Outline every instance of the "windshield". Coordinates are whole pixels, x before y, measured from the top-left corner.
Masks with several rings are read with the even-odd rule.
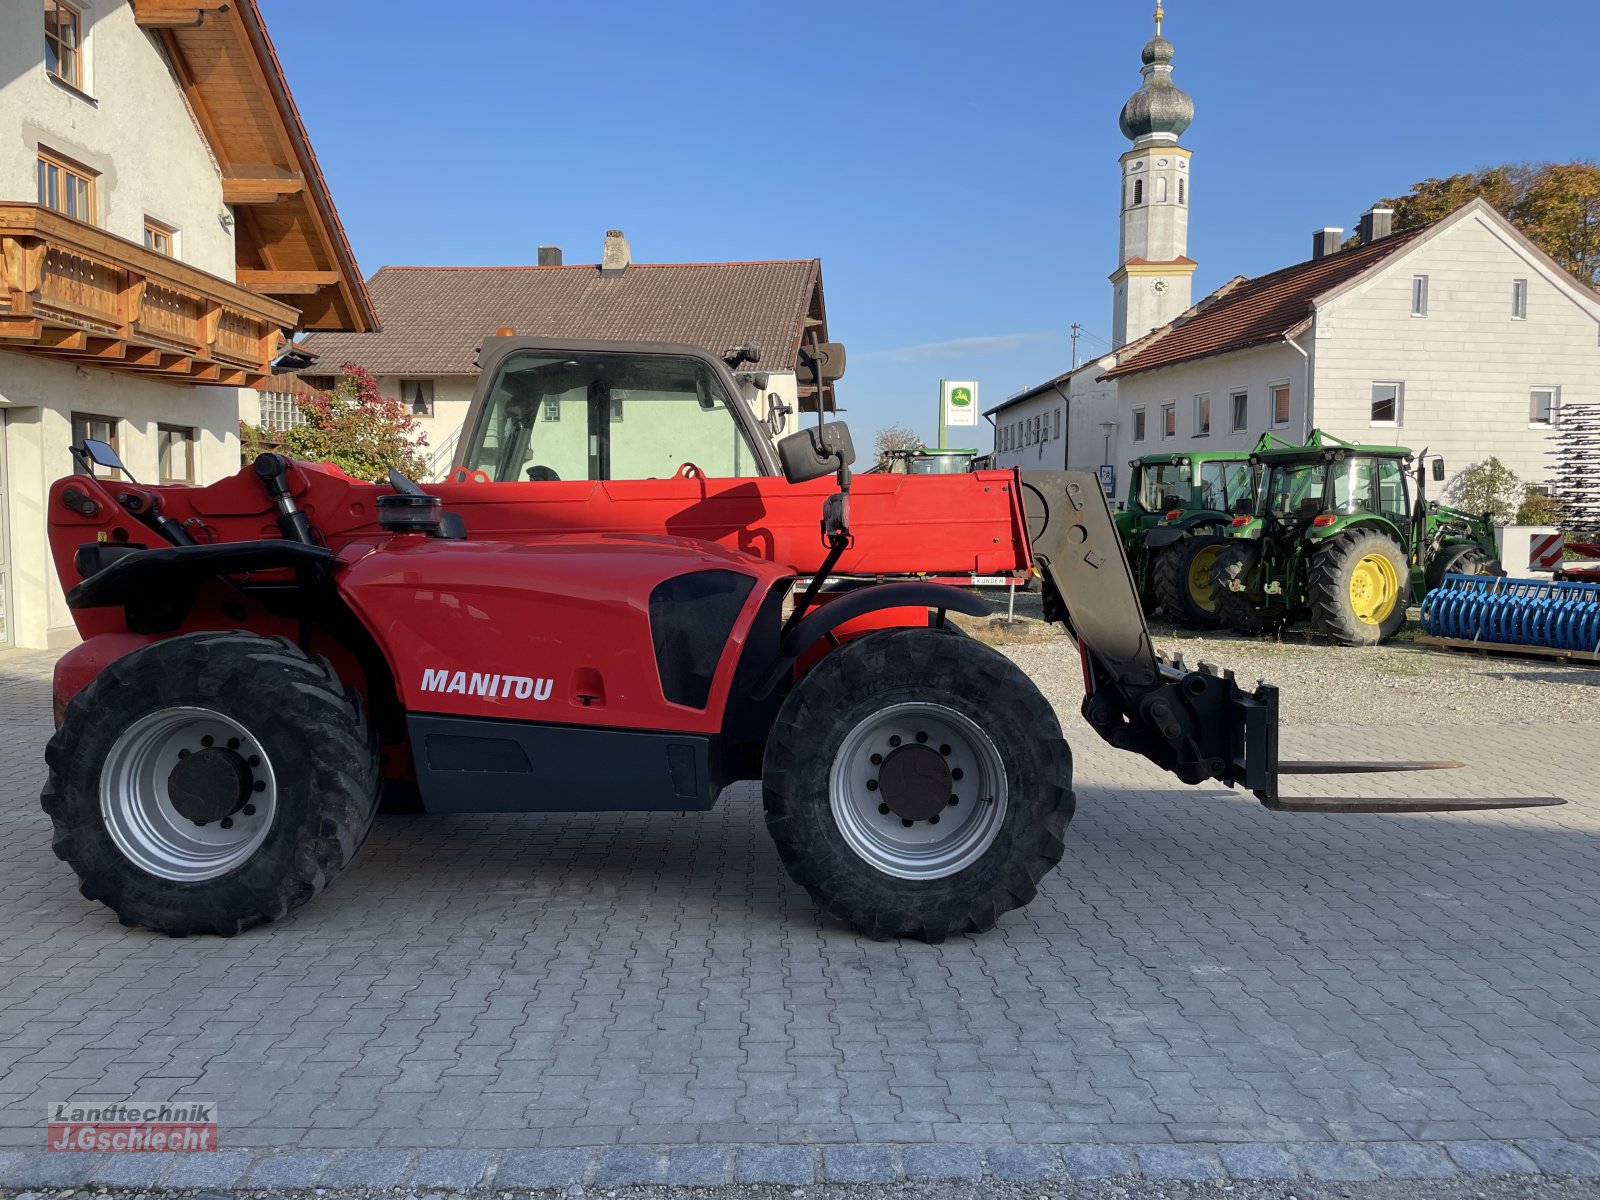
[[[968,473],[971,462],[971,456],[958,454],[935,454],[937,455],[914,456],[909,459],[909,473],[915,475],[943,475]]]
[[[1326,467],[1322,462],[1309,462],[1272,467],[1265,495],[1266,511],[1279,518],[1310,520],[1321,511]]]
[[[713,479],[760,475],[760,459],[733,413],[729,399],[710,366],[691,357],[630,352],[562,353],[529,350],[510,355],[501,366],[476,429],[471,430],[466,467],[486,472],[494,482],[668,478],[689,462]]]
[[[1174,464],[1146,464],[1142,469],[1138,498],[1140,504],[1147,512],[1160,512],[1188,506],[1190,496],[1191,471],[1187,460]]]

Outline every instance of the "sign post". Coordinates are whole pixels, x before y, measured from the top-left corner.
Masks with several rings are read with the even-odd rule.
[[[938,449],[946,449],[946,428],[975,427],[978,423],[978,385],[976,381],[956,381],[940,379],[940,391]]]

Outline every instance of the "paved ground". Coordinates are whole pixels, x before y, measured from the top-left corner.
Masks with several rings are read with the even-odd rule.
[[[1278,1171],[1335,1178],[1600,1168],[1600,797],[1591,784],[1565,783],[1565,808],[1396,818],[1276,816],[1222,790],[1173,788],[1158,770],[1096,742],[1071,714],[1071,688],[1050,686],[1074,740],[1080,801],[1067,859],[1033,905],[989,934],[936,945],[871,943],[825,920],[782,874],[749,791],[700,816],[384,818],[348,876],[292,920],[233,939],[172,940],[129,930],[77,894],[36,803],[49,724],[46,655],[0,655],[0,1183],[65,1186],[135,1167],[35,1155],[46,1101],[71,1098],[217,1099],[227,1156],[207,1156],[232,1183],[285,1172],[303,1183],[425,1182],[425,1167],[528,1188],[550,1171],[596,1182],[705,1170],[706,1180],[836,1178],[854,1162],[887,1178],[1072,1175],[1087,1170],[1168,1178]],[[1600,743],[1600,722],[1437,730],[1299,726],[1285,731],[1286,756],[1415,755],[1417,735],[1475,768],[1426,787],[1490,795],[1548,792],[1562,764]],[[194,1168],[164,1163],[159,1174],[174,1187]],[[1364,784],[1385,795],[1419,780]]]

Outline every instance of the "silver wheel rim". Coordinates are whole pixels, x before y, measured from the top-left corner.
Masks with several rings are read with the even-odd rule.
[[[860,721],[843,739],[830,770],[830,807],[838,829],[853,852],[880,872],[902,879],[929,880],[950,876],[977,862],[993,843],[1005,820],[1008,803],[1007,780],[1000,753],[991,738],[976,723],[955,710],[934,703],[910,702],[888,706]],[[902,747],[929,746],[938,751],[950,770],[950,799],[934,818],[912,821],[890,809],[882,789],[876,786],[886,757]]]
[[[174,707],[147,714],[122,731],[108,754],[100,775],[101,812],[107,831],[118,849],[130,863],[153,876],[177,882],[200,882],[225,874],[247,861],[265,840],[277,811],[277,788],[271,763],[255,738],[238,721],[212,710],[196,707]],[[200,823],[182,814],[173,801],[168,784],[174,768],[189,754],[214,746],[232,750],[244,764],[251,783],[244,807],[228,816]]]

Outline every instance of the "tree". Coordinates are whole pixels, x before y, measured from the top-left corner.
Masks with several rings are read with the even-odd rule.
[[[1493,456],[1464,470],[1452,486],[1452,499],[1456,506],[1472,513],[1491,513],[1495,525],[1547,525],[1560,524],[1561,502],[1541,486],[1525,482]]]
[[[1591,286],[1600,286],[1600,164],[1582,160],[1568,163],[1505,164],[1441,178],[1431,178],[1415,183],[1406,195],[1384,199],[1380,204],[1395,209],[1395,231],[1401,231],[1441,218],[1476,197],[1485,199],[1574,277]]]
[[[427,474],[426,436],[397,400],[382,396],[375,378],[361,366],[349,362],[341,368],[342,377],[332,390],[297,397],[297,407],[304,417],[304,423],[285,430],[259,428],[241,422],[241,445],[247,460],[267,450],[279,450],[302,460],[332,462],[354,478],[376,481],[392,467],[415,479]]]
[[[897,451],[922,449],[924,445],[923,439],[908,427],[900,424],[893,424],[877,432],[874,444],[877,460],[880,466],[887,464],[892,453]]]

